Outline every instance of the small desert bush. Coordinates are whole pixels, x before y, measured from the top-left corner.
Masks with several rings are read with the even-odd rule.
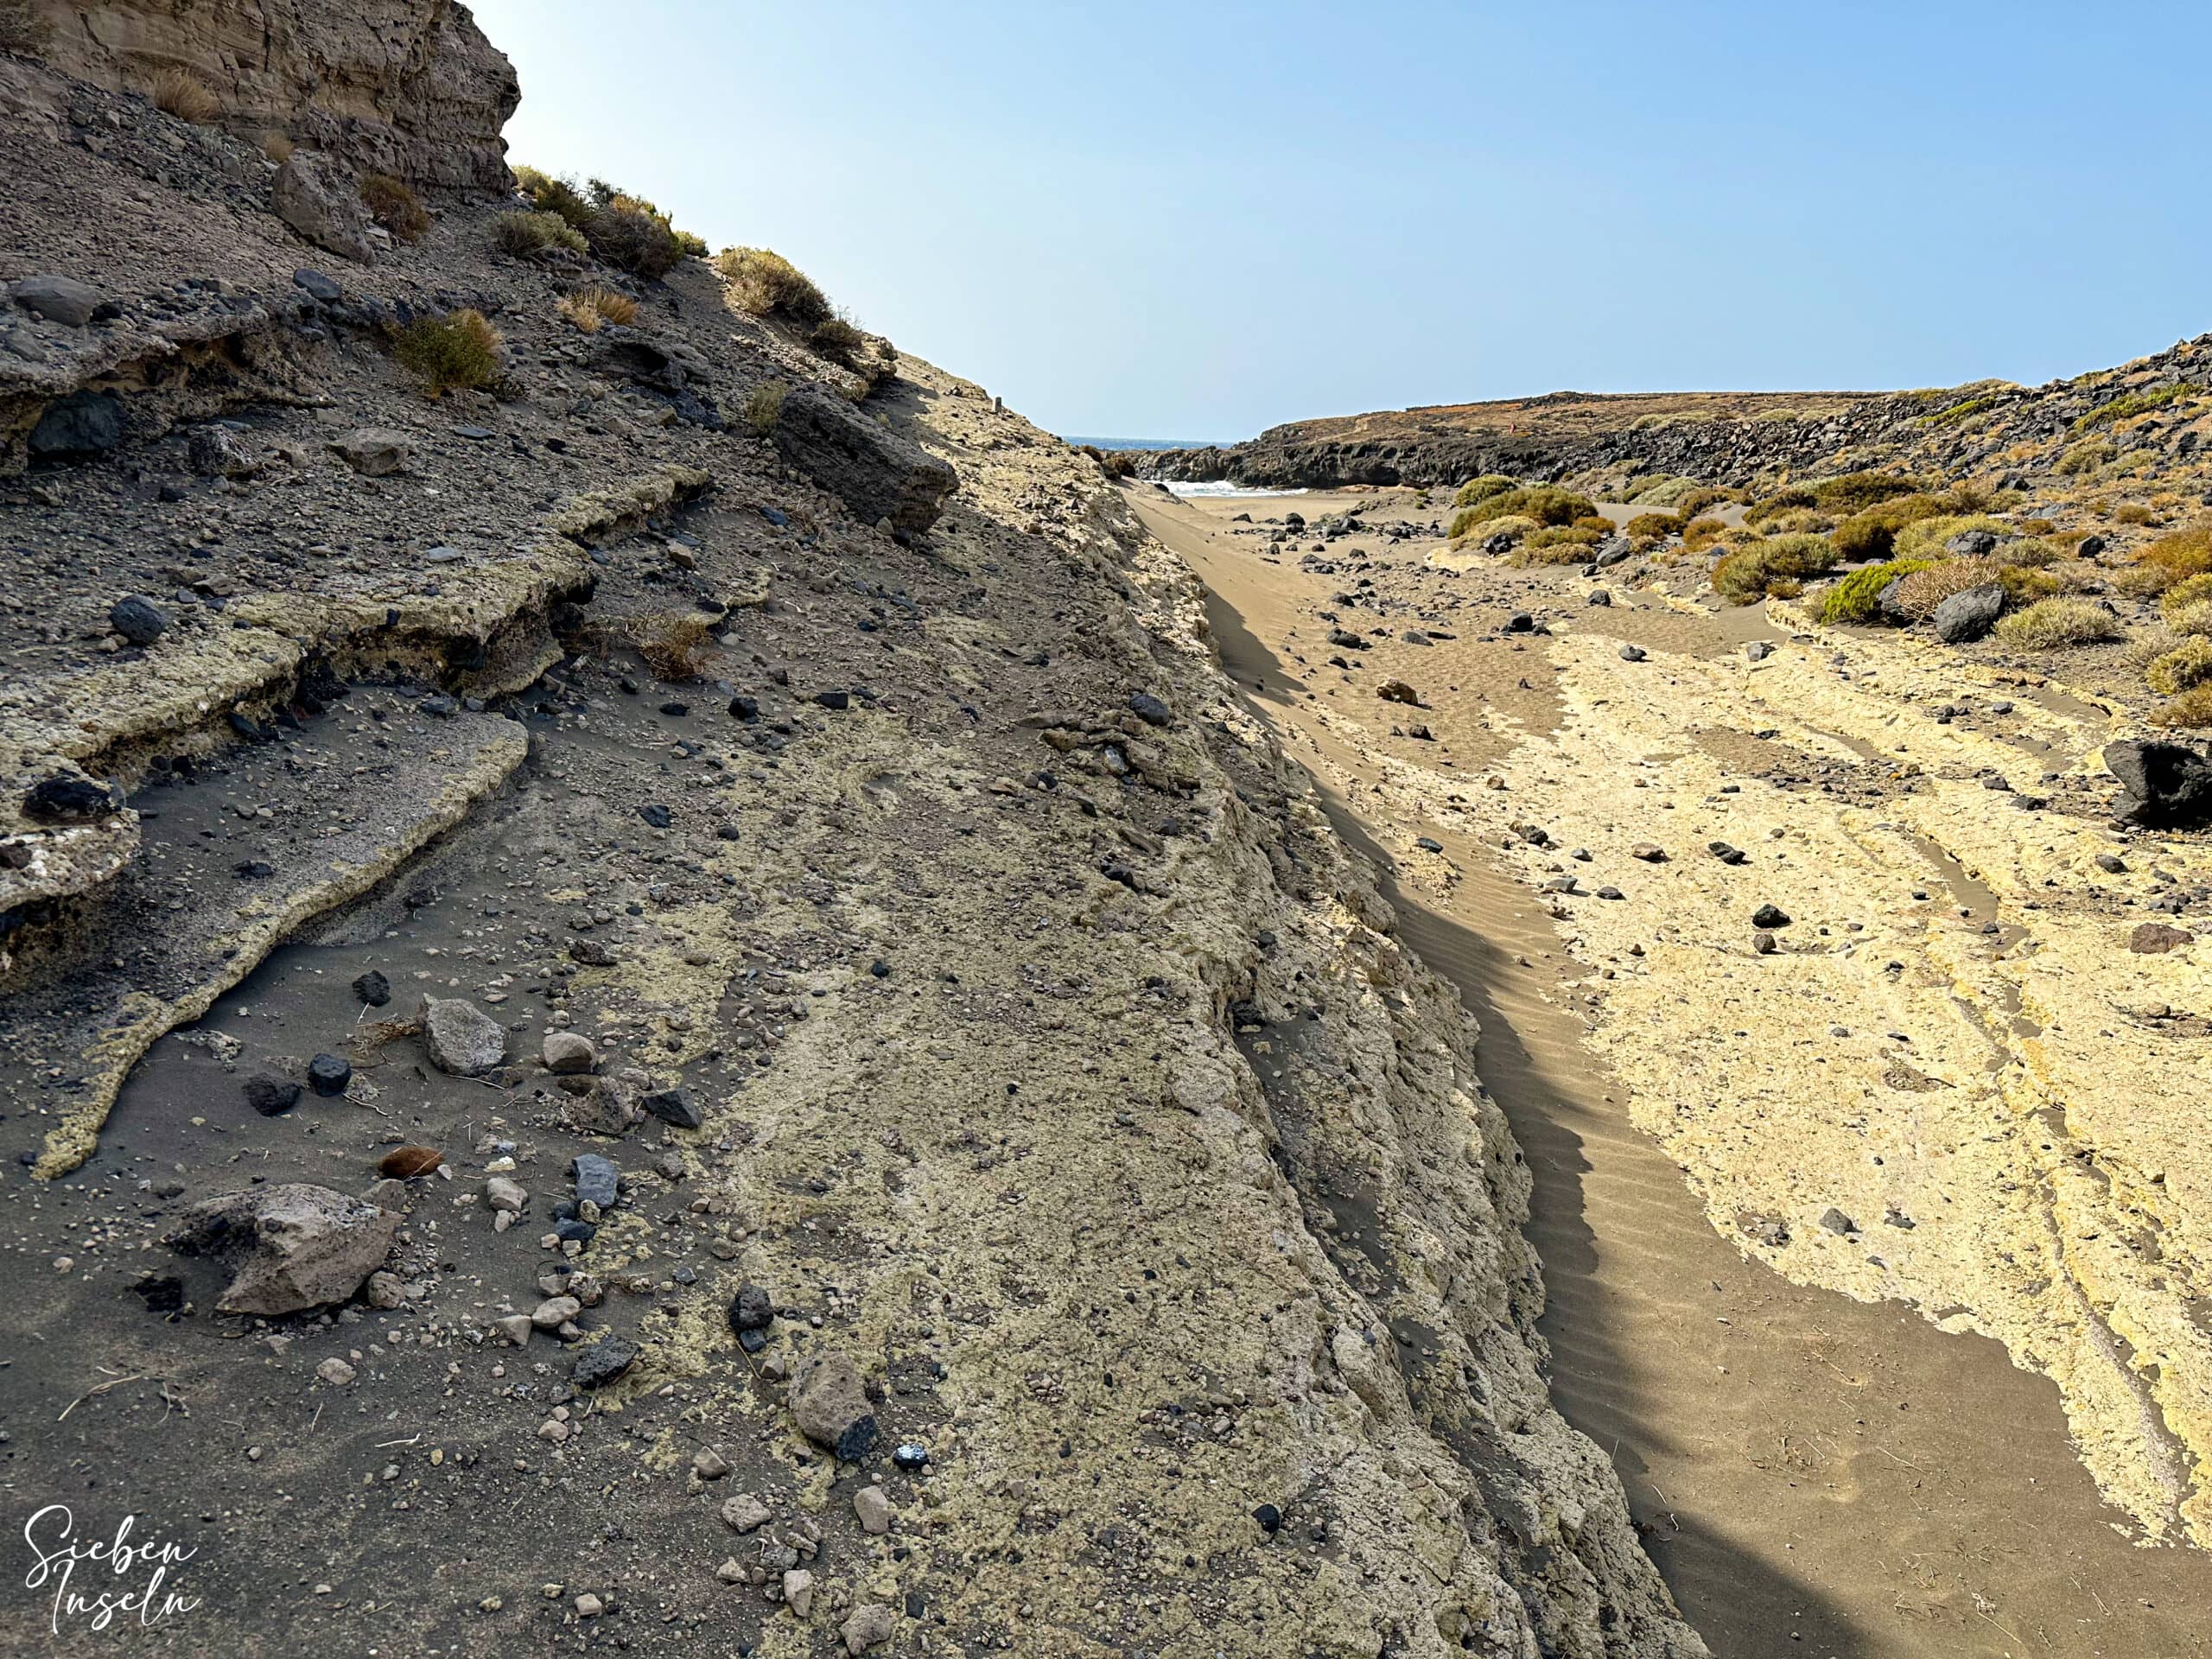
[[[1812,508],[1815,505],[1815,496],[1809,488],[1798,486],[1783,489],[1759,499],[1746,508],[1743,517],[1744,524],[1755,527],[1762,527],[1771,518],[1785,512]]]
[[[2212,682],[2202,682],[2190,687],[2153,711],[2149,717],[2153,723],[2170,728],[2200,728],[2212,725]]]
[[[2140,549],[2135,556],[2137,563],[2160,570],[2174,580],[2212,571],[2212,524],[2199,524],[2158,537]]]
[[[1880,619],[1879,599],[1891,583],[1932,567],[1926,561],[1898,560],[1855,571],[1843,577],[1822,597],[1817,618],[1824,623],[1862,623]]]
[[[2167,626],[2178,632],[2192,634],[2212,634],[2212,574],[2201,574],[2182,579],[2164,589],[2159,599],[2161,614]]]
[[[1913,478],[1872,472],[1857,472],[1821,480],[1811,486],[1809,505],[1833,513],[1850,514],[1862,512],[1882,502],[1922,493],[1922,484]]]
[[[1713,486],[1693,486],[1670,499],[1658,503],[1688,521],[1695,519],[1709,507],[1732,502],[1738,499],[1737,492]]]
[[[191,72],[177,67],[166,67],[155,73],[149,89],[150,99],[156,107],[178,118],[194,124],[210,124],[220,112],[221,105],[213,92]]]
[[[501,213],[493,221],[493,245],[501,252],[520,257],[549,246],[563,246],[580,254],[588,251],[588,246],[583,236],[558,214],[550,212],[520,211]]]
[[[376,221],[404,242],[419,241],[430,227],[430,218],[410,187],[401,180],[387,174],[372,173],[362,178],[359,191],[360,199]]]
[[[788,260],[771,250],[735,246],[725,250],[715,259],[715,269],[729,286],[731,298],[743,311],[758,317],[772,317],[813,329],[835,321],[835,309],[819,287]]]
[[[1645,512],[1630,518],[1624,527],[1624,533],[1633,542],[1651,543],[1681,533],[1687,523],[1680,515],[1662,512]]]
[[[1923,493],[1893,497],[1853,514],[1837,525],[1833,537],[1840,558],[1851,562],[1888,559],[1896,550],[1898,533],[1914,522],[1958,512],[1957,506],[1947,498]]]
[[[2174,696],[2212,681],[2212,639],[2192,638],[2156,658],[2145,671],[2145,681],[2151,689],[2163,696]]]
[[[2114,521],[2122,524],[2133,526],[2147,526],[2155,523],[2157,515],[2148,505],[2138,503],[2128,503],[2119,506],[2112,515]]]
[[[1802,533],[1826,533],[1834,527],[1834,519],[1815,507],[1795,507],[1778,511],[1768,516],[1758,527],[1766,534]]]
[[[580,332],[587,335],[595,334],[603,325],[603,319],[596,308],[581,296],[563,296],[556,303],[556,311],[563,318]]]
[[[2055,471],[2063,476],[2079,476],[2095,471],[2117,458],[2119,452],[2115,444],[2091,437],[2071,446],[2063,452],[2055,464]]]
[[[1594,504],[1586,498],[1551,485],[1521,486],[1491,495],[1455,514],[1452,533],[1456,540],[1489,521],[1510,516],[1531,518],[1541,527],[1572,525],[1580,518],[1596,517]]]
[[[1892,541],[1894,556],[1931,559],[1943,557],[1949,538],[1967,531],[1988,531],[2003,541],[2015,536],[2013,526],[2005,521],[1980,515],[1963,513],[1943,513],[1917,519],[1899,528]]]
[[[270,130],[262,135],[261,148],[265,156],[280,166],[289,159],[295,149],[294,141],[283,130]]]
[[[1465,481],[1455,493],[1453,505],[1455,508],[1474,507],[1488,499],[1517,487],[1517,481],[1509,476],[1491,474],[1479,476]]]
[[[1486,519],[1468,527],[1465,533],[1479,541],[1487,541],[1502,536],[1516,544],[1541,527],[1534,519],[1522,515],[1506,515],[1499,518]],[[1455,530],[1465,515],[1464,511],[1452,520]]]
[[[1700,552],[1711,546],[1728,528],[1719,518],[1695,518],[1686,524],[1682,532],[1683,544],[1686,550],[1692,552]]]
[[[1590,531],[1601,537],[1611,534],[1613,527],[1611,520],[1601,512],[1591,512],[1579,517],[1572,521],[1571,528]]]
[[[1801,591],[1802,580],[1826,571],[1833,566],[1836,556],[1827,537],[1802,534],[1756,538],[1725,556],[1714,568],[1711,582],[1715,591],[1734,604],[1749,604],[1768,596],[1789,597]]]
[[[2117,639],[2121,632],[2117,618],[2104,607],[2088,600],[2074,597],[2050,597],[2001,618],[1994,632],[2004,644],[2027,650],[2051,650]]]
[[[597,209],[571,179],[553,176],[529,166],[517,166],[512,169],[519,189],[531,202],[536,212],[555,215],[580,233]]]
[[[779,417],[788,388],[783,382],[771,381],[756,387],[747,398],[742,412],[744,421],[748,429],[757,435],[765,437],[772,431]]]
[[[2001,581],[2000,569],[1993,561],[1983,559],[1952,559],[1928,565],[1906,575],[1890,601],[1893,607],[1910,622],[1926,621],[1946,599],[1971,588]]]
[[[420,317],[395,336],[394,356],[421,379],[433,397],[448,390],[481,388],[499,378],[504,343],[497,328],[478,310],[465,308],[438,317]]]
[[[1510,562],[1519,565],[1586,563],[1590,551],[1602,538],[1599,531],[1576,526],[1541,527],[1524,536],[1512,555]]]
[[[595,210],[582,228],[594,256],[616,268],[650,282],[664,276],[683,258],[683,245],[668,223],[619,196]]]
[[[808,344],[816,353],[847,369],[856,369],[868,337],[858,327],[845,318],[834,317],[811,330]]]

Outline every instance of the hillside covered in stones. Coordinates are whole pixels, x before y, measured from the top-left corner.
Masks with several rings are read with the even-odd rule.
[[[2163,475],[2205,476],[2206,410],[2212,409],[2212,362],[2199,340],[2118,367],[2028,388],[1998,380],[1897,393],[1662,394],[1596,395],[1562,391],[1533,398],[1306,420],[1274,427],[1247,442],[1199,449],[1127,452],[1115,459],[1142,478],[1190,481],[1227,480],[1255,486],[1332,488],[1346,485],[1454,486],[1468,477],[1495,474],[1567,483],[1648,474],[1684,475],[1732,487],[1870,469],[1960,474],[1990,467],[2015,480],[2075,478],[2122,460]]]
[[[134,1653],[579,1652],[1694,1656],[1704,1651],[1643,1552],[1611,1465],[1550,1402],[1523,1156],[1478,1077],[1482,1038],[1218,669],[1191,573],[1141,527],[1103,471],[963,381],[842,321],[788,265],[741,248],[711,260],[650,202],[505,168],[513,74],[460,5],[411,0],[340,10],[267,0],[82,5],[0,5],[0,1236],[9,1289],[0,1421],[12,1516],[67,1503],[85,1537],[122,1520],[190,1550],[173,1584],[196,1602],[130,1631]],[[118,1636],[22,1594],[40,1652],[113,1653]]]

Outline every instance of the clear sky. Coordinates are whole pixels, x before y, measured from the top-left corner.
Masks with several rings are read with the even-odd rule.
[[[2027,383],[2119,362],[2212,327],[2212,190],[2205,114],[2212,4],[1916,3],[1276,4],[871,0],[477,0],[479,22],[518,66],[524,102],[508,130],[514,161],[607,178],[652,198],[712,243],[769,245],[795,260],[865,326],[988,388],[1057,432],[1233,440],[1287,418],[1559,390],[1821,389],[1943,385],[1993,374]]]

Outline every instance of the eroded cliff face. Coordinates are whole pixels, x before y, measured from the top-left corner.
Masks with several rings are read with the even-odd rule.
[[[217,96],[225,125],[238,132],[283,131],[300,145],[342,156],[359,168],[392,174],[421,187],[505,191],[509,186],[500,130],[520,100],[512,66],[483,35],[467,9],[449,0],[368,0],[338,6],[306,0],[137,0],[87,7],[61,0],[27,0],[43,29],[39,55],[67,75],[112,90],[144,91],[164,68],[187,71]]]
[[[114,418],[104,448],[40,454],[0,499],[19,564],[0,622],[16,683],[0,692],[3,1240],[21,1322],[47,1338],[10,1376],[25,1411],[16,1466],[49,1487],[97,1465],[112,1499],[164,1522],[219,1468],[225,1529],[194,1565],[198,1650],[257,1656],[299,1643],[493,1654],[588,1637],[642,1652],[868,1650],[1688,1659],[1704,1651],[1639,1548],[1611,1465],[1548,1402],[1521,1155],[1476,1076],[1480,1038],[1217,669],[1190,573],[1139,527],[1102,471],[964,382],[910,357],[856,376],[728,305],[710,267],[690,259],[659,283],[493,252],[491,204],[447,200],[424,239],[334,276],[264,207],[250,147],[137,108],[98,151],[60,120],[0,130],[7,171],[40,184],[0,206],[13,276],[57,272],[93,290],[99,319],[21,315],[0,331],[0,385],[30,430],[93,399]],[[376,1217],[361,1288],[333,1306],[224,1314],[221,1264],[171,1247],[201,1201],[311,1186],[315,1214]],[[427,397],[390,353],[397,308],[433,292],[470,293],[505,337],[497,389]],[[800,387],[836,443],[724,420],[767,386]],[[637,319],[582,334],[559,305],[585,279],[627,289]],[[423,999],[473,1005],[485,1064],[459,1064]],[[919,480],[931,502],[901,524],[853,506]],[[117,7],[85,31],[116,64],[142,14]],[[842,1418],[801,1402],[801,1380],[843,1365]],[[371,62],[359,33],[334,36],[286,61]]]

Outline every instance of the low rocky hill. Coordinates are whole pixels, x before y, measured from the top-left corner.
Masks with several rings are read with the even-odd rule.
[[[1960,477],[1977,473],[2012,474],[2021,480],[2111,470],[2146,475],[2192,471],[2202,462],[2207,395],[2212,393],[2212,336],[2203,336],[2122,366],[2027,389],[2001,382],[1897,393],[1587,395],[1566,391],[1534,398],[1303,421],[1274,428],[1244,444],[1192,450],[1131,451],[1120,457],[1141,477],[1166,480],[1228,480],[1259,486],[1328,488],[1348,484],[1448,486],[1485,473],[1554,481],[1593,474],[1669,474],[1732,486],[1876,467]]]

